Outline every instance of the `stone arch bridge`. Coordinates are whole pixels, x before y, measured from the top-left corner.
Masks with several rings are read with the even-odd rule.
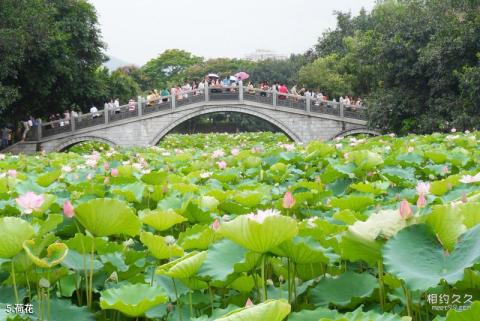
[[[136,103],[119,107],[112,110],[101,110],[95,113],[84,114],[65,120],[43,123],[29,131],[25,142],[13,145],[3,152],[22,153],[28,154],[43,150],[47,152],[60,151],[83,141],[98,141],[113,146],[127,147],[156,145],[164,136],[177,126],[190,119],[202,115],[218,112],[236,112],[251,115],[262,119],[272,124],[282,131],[295,142],[308,142],[312,140],[326,140],[347,135],[361,133],[377,135],[375,131],[367,129],[366,112],[364,108],[345,105],[329,101],[321,101],[308,97],[303,97],[258,90],[249,90],[242,86],[232,88],[206,88],[201,91],[195,91],[163,97],[157,101],[148,103],[140,98]]]

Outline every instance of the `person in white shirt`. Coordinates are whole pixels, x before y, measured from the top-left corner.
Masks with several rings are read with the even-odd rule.
[[[92,114],[92,118],[96,118],[99,117],[98,111],[97,107],[93,106],[90,109],[90,113]]]
[[[114,110],[116,114],[119,113],[120,113],[120,105],[119,100],[117,97],[114,101]]]

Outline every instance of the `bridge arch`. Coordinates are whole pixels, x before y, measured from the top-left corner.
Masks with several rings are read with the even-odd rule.
[[[112,140],[97,136],[78,136],[80,137],[75,137],[67,139],[61,142],[53,148],[54,153],[55,152],[60,152],[65,150],[70,147],[83,142],[92,141],[103,143],[111,147],[115,147],[117,144],[114,142]]]
[[[363,134],[374,136],[380,136],[381,134],[380,132],[373,130],[365,128],[354,128],[356,129],[351,129],[343,131],[333,136],[331,139],[341,138],[354,135]]]
[[[175,120],[167,126],[162,129],[150,142],[149,144],[154,146],[158,144],[163,137],[164,137],[177,126],[191,119],[199,116],[217,112],[233,112],[240,113],[257,117],[277,127],[285,134],[291,139],[296,142],[302,142],[301,138],[291,129],[286,125],[280,121],[275,119],[272,117],[253,108],[238,107],[213,106],[205,108],[198,110],[194,110],[190,113],[186,115]]]

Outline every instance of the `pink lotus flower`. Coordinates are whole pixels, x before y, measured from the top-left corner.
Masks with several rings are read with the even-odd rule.
[[[444,166],[442,170],[442,171],[444,174],[448,174],[449,173],[449,169],[448,166]]]
[[[86,160],[85,164],[90,167],[92,167],[92,168],[97,166],[97,160],[92,158],[90,158]]]
[[[231,154],[234,156],[236,156],[240,153],[240,149],[236,148],[235,148],[231,150]]]
[[[427,202],[424,194],[423,193],[419,195],[417,202],[417,206],[420,208],[422,208],[426,206]]]
[[[414,152],[415,148],[414,150],[414,147],[410,146],[409,148],[408,146],[408,153],[410,153]]]
[[[119,172],[117,168],[113,168],[111,171],[111,176],[113,177],[117,177],[119,174]]]
[[[64,216],[68,218],[72,218],[75,215],[74,208],[71,202],[67,200],[66,200],[63,205],[63,210]]]
[[[105,162],[103,166],[105,171],[109,171],[110,166],[108,162]]]
[[[254,305],[250,298],[248,298],[246,302],[245,307],[250,307]]]
[[[474,176],[466,175],[465,175],[460,179],[460,183],[461,182],[465,184],[468,184],[473,183],[480,182],[480,173],[479,173]]]
[[[17,171],[13,169],[12,170],[8,170],[7,174],[9,177],[16,178],[17,176]]]
[[[429,194],[430,190],[430,183],[420,182],[419,182],[416,187],[417,194],[421,195],[422,194],[427,195],[425,194]]]
[[[219,158],[225,156],[225,155],[224,151],[219,149],[220,150],[215,150],[212,154],[212,158]]]
[[[295,205],[296,201],[293,195],[290,191],[287,191],[284,195],[282,203],[282,207],[286,209],[290,209],[291,208]]]
[[[227,164],[226,162],[222,160],[223,161],[220,161],[216,163],[220,169],[226,169],[227,165]]]
[[[16,199],[16,203],[22,208],[24,213],[26,214],[30,214],[34,211],[39,211],[45,200],[43,195],[38,195],[33,192],[27,192],[27,193],[17,198]]]
[[[452,128],[451,131],[453,133],[455,133],[457,131],[456,128]]]
[[[282,148],[283,148],[288,151],[292,151],[295,150],[295,145],[293,144],[282,144]]]
[[[403,219],[407,219],[411,217],[413,214],[413,212],[410,206],[410,205],[406,199],[403,199],[400,203],[400,207],[399,211],[400,215]]]
[[[335,144],[336,149],[342,149],[343,147],[343,145],[339,143],[337,144]]]
[[[70,166],[66,165],[67,166],[62,166],[61,170],[63,170],[61,171],[65,173],[69,173],[73,170],[72,169]]]
[[[257,213],[251,213],[246,215],[248,219],[253,220],[261,224],[268,217],[276,216],[280,215],[280,212],[278,210],[274,209],[269,209],[265,210],[258,210]]]
[[[212,228],[214,231],[218,231],[220,228],[220,223],[218,219],[217,219],[213,222],[212,227]]]

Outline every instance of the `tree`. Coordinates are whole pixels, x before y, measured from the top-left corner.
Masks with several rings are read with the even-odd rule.
[[[156,58],[149,61],[142,68],[144,74],[148,80],[149,89],[158,88],[162,88],[182,83],[186,77],[185,70],[189,67],[202,62],[203,58],[194,55],[183,50],[175,49],[170,49],[165,51]]]
[[[272,60],[270,59],[257,62],[252,71],[251,76],[251,80],[256,83],[265,81],[274,82],[276,81],[287,84],[288,86],[292,86],[298,82],[298,72],[301,67],[309,62],[309,58],[304,55],[292,55],[286,60]]]
[[[131,99],[136,99],[137,95],[141,93],[140,88],[133,78],[131,77],[121,69],[111,72],[106,68],[98,68],[95,74],[95,91],[92,92],[91,100],[93,105],[99,106],[103,106],[104,103],[112,99],[119,98],[121,104],[126,104]]]
[[[234,75],[236,73],[240,71],[244,71],[250,74],[256,64],[251,61],[241,59],[229,58],[215,58],[194,65],[186,69],[185,73],[186,77],[192,79],[197,80],[201,80],[206,75],[210,73],[218,73],[221,77]]]
[[[101,40],[95,11],[92,5],[83,0],[54,0],[48,1],[26,0],[0,0],[0,57],[0,107],[4,118],[17,119],[29,114],[36,116],[45,116],[46,113],[62,111],[74,104],[85,105],[89,103],[95,82],[94,75],[95,71],[105,58],[102,52],[104,45]]]

